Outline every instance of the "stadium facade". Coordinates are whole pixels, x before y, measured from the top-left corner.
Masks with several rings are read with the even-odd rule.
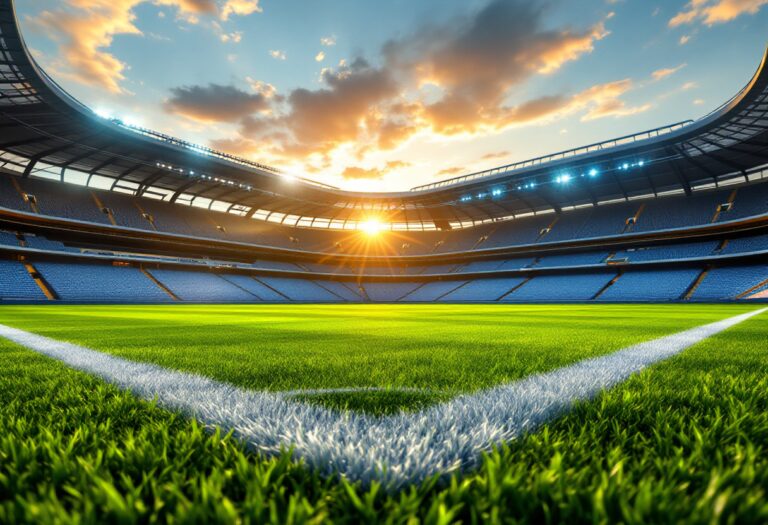
[[[12,0],[0,0],[0,301],[169,302],[369,302],[696,301],[759,300],[768,296],[768,53],[750,81],[734,98],[702,118],[396,193],[367,194],[346,191],[282,172],[278,169],[96,115],[58,87],[33,60],[21,37]]]

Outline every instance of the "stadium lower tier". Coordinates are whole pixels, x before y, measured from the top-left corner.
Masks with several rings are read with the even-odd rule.
[[[612,203],[534,215],[447,231],[384,231],[372,237],[364,232],[288,226],[292,222],[301,225],[299,218],[254,209],[241,215],[113,192],[31,177],[27,178],[0,173],[0,207],[62,219],[83,221],[104,226],[165,233],[278,248],[333,254],[408,255],[441,254],[554,243],[614,236],[621,236],[702,226],[768,214],[768,183],[761,182],[729,188],[696,190],[691,196],[676,195]]]
[[[0,260],[0,302],[47,301],[102,303],[153,303],[176,302],[227,303],[289,302],[331,303],[336,302],[582,302],[597,301],[631,302],[718,301],[764,299],[768,288],[768,264],[749,264],[734,266],[695,268],[632,269],[561,273],[446,280],[412,280],[395,282],[312,279],[226,272],[222,270],[201,271],[164,268],[149,268],[124,264]]]

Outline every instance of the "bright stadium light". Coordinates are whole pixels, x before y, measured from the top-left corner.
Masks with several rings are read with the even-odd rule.
[[[114,116],[113,112],[103,108],[98,108],[94,110],[94,112],[97,116],[103,119],[110,120],[114,118]]]
[[[379,233],[384,229],[384,225],[376,219],[369,219],[358,224],[358,229],[361,231],[371,236],[377,235]]]
[[[589,170],[588,175],[593,178],[597,176],[598,174],[598,170],[594,168],[593,168]]]

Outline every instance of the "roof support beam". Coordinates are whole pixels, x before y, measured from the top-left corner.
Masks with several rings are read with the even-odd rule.
[[[144,195],[151,186],[165,175],[165,170],[159,170],[155,172],[151,176],[144,180],[136,191],[135,195],[140,197]],[[131,173],[139,169],[145,165],[141,164],[131,168],[126,172],[120,175],[119,180]]]
[[[671,155],[667,162],[671,169],[678,179],[684,191],[686,196],[692,196],[692,190],[689,182],[679,168],[675,162],[675,158]]]
[[[694,158],[689,155],[682,146],[676,146],[677,151],[692,165],[706,174],[712,179],[716,186],[718,185],[718,179],[717,174]],[[696,147],[689,144],[692,147]]]
[[[118,160],[118,157],[111,157],[94,167],[88,172],[88,178],[86,184],[88,186],[90,186],[90,182],[93,176],[97,174],[102,169],[113,163]]]

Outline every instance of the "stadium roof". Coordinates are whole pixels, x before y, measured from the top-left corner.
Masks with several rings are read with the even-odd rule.
[[[344,227],[373,218],[384,223],[400,225],[399,229],[446,228],[534,213],[648,195],[680,191],[690,194],[693,188],[747,180],[768,163],[768,52],[763,58],[753,78],[734,98],[698,121],[688,121],[621,138],[396,193],[368,193],[350,192],[286,174],[280,170],[99,116],[67,94],[35,63],[20,33],[12,0],[0,0],[0,166],[26,177],[43,174],[84,184],[187,204],[193,203],[286,223],[318,227]]]

